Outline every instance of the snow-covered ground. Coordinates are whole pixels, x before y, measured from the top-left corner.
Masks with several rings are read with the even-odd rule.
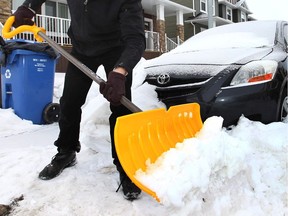
[[[266,125],[248,120],[244,116],[240,118],[238,125],[228,129],[222,127],[222,118],[214,116],[206,120],[202,129],[196,137],[186,140],[161,156],[157,162],[149,167],[147,173],[137,173],[138,177],[156,192],[162,203],[159,203],[147,194],[143,193],[140,199],[132,202],[125,200],[120,192],[115,192],[119,183],[118,174],[111,160],[108,117],[110,113],[108,102],[99,94],[97,85],[93,84],[86,103],[83,107],[83,114],[80,140],[82,144],[82,150],[77,156],[78,164],[71,168],[65,169],[61,175],[54,179],[48,181],[38,180],[38,174],[44,166],[48,164],[57,150],[53,144],[58,135],[58,124],[44,125],[34,125],[29,121],[21,119],[13,113],[13,109],[0,109],[0,204],[9,204],[13,199],[23,195],[24,199],[15,208],[12,215],[17,216],[118,216],[165,216],[169,215],[186,216],[273,216],[279,216],[288,215],[287,202],[288,187],[287,170],[288,121],[273,123]],[[133,102],[144,110],[153,109],[164,106],[157,99],[152,87],[147,84],[141,85],[144,75],[141,61],[134,71],[135,75],[133,86]],[[58,103],[63,87],[63,74],[57,74],[55,80],[54,101]],[[99,75],[103,77],[103,69],[99,68]]]

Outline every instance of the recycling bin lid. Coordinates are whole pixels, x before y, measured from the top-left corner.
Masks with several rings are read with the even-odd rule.
[[[28,50],[35,52],[39,52],[44,53],[48,55],[52,58],[58,58],[59,56],[59,55],[51,46],[46,43],[40,43],[35,41],[22,39],[11,39],[5,41],[5,45],[3,45],[0,50],[6,54],[9,54],[15,50],[19,49]]]

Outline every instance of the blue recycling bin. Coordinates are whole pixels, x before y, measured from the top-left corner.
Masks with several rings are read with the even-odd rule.
[[[29,120],[36,124],[43,124],[47,123],[43,113],[52,103],[53,98],[54,78],[56,63],[56,59],[43,52],[39,52],[23,49],[16,49],[7,55],[6,64],[1,66],[1,81],[2,103],[2,108],[13,108],[16,115],[23,119]]]

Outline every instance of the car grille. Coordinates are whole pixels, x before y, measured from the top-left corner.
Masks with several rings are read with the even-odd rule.
[[[156,87],[155,91],[157,92],[158,98],[158,99],[163,100],[164,100],[171,97],[189,95],[187,94],[192,94],[198,91],[204,84],[208,82],[211,78],[209,78],[204,81],[195,83],[191,83],[187,84],[177,85],[165,87]]]

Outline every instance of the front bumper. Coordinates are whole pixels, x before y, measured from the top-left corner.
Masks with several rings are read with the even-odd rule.
[[[224,120],[223,125],[226,127],[230,125],[236,124],[240,116],[243,115],[251,120],[258,121],[265,123],[269,123],[277,120],[277,106],[279,101],[279,97],[281,89],[281,85],[276,81],[267,82],[259,84],[240,87],[227,87],[221,88],[213,93],[213,88],[210,89],[212,92],[204,88],[199,89],[197,92],[190,94],[174,97],[168,97],[162,100],[168,108],[175,105],[196,102],[200,104],[201,110],[201,117],[203,121],[212,116],[222,116]]]

